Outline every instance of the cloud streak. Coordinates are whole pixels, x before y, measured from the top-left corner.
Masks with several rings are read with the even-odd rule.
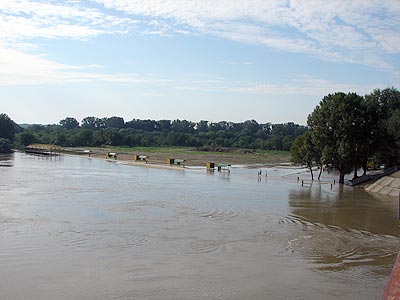
[[[10,86],[54,84],[61,84],[89,82],[105,82],[121,84],[147,84],[166,85],[169,81],[165,79],[158,79],[148,75],[128,74],[118,74],[100,73],[97,71],[103,69],[103,66],[96,65],[76,66],[56,63],[38,55],[26,54],[19,51],[0,47],[0,86]]]
[[[102,0],[50,2],[28,0],[0,0],[0,85],[34,85],[52,83],[99,81],[137,84],[151,81],[156,84],[164,84],[169,81],[136,74],[105,74],[105,70],[74,66],[53,62],[40,55],[33,55],[32,51],[41,52],[40,46],[32,40],[37,39],[61,39],[86,40],[102,35],[122,35],[133,32],[143,34],[167,36],[178,35],[206,35],[244,43],[257,44],[281,51],[307,54],[324,60],[337,62],[358,63],[394,71],[390,61],[387,57],[400,54],[399,44],[400,40],[400,4],[397,0],[380,2],[367,0],[359,1],[295,1],[257,0],[247,1],[225,0],[216,1],[208,0]],[[267,94],[324,94],[330,86],[337,90],[359,90],[358,86],[337,84],[329,81],[318,82],[305,78],[297,79],[283,86],[272,83],[241,83],[237,86],[227,82],[215,84],[204,83],[196,84],[204,91],[224,90],[233,92]],[[181,80],[174,83],[177,88],[183,90],[197,90],[195,84]],[[222,64],[241,65],[252,65],[252,61],[223,61]]]
[[[356,63],[387,69],[393,68],[387,57],[400,53],[400,35],[398,29],[400,25],[400,3],[396,1],[348,0],[328,2],[324,0],[303,1],[257,0],[247,1],[225,0],[216,1],[210,0],[111,0],[65,1],[59,3],[27,0],[1,0],[0,5],[0,45],[30,49],[29,41],[34,38],[57,39],[79,39],[83,40],[105,34],[122,34],[133,32],[152,35],[169,36],[176,34],[185,34],[208,35],[243,43],[258,44],[282,51],[308,54],[326,61]]]
[[[236,93],[256,94],[263,95],[270,95],[274,96],[283,95],[291,95],[296,96],[300,95],[320,97],[332,93],[339,92],[356,92],[362,95],[369,93],[374,89],[379,88],[385,88],[385,84],[364,85],[360,85],[336,82],[324,79],[318,79],[308,75],[298,75],[289,82],[283,84],[269,83],[260,83],[256,82],[244,83],[236,87],[227,88],[230,91]]]
[[[386,88],[385,84],[378,83],[365,85],[361,85],[338,82],[331,80],[318,78],[305,74],[297,74],[291,79],[285,82],[267,82],[245,81],[231,81],[224,79],[213,80],[209,81],[195,80],[182,80],[178,82],[174,82],[174,88],[183,91],[211,93],[216,93],[221,92],[226,93],[250,95],[271,96],[309,96],[319,98],[330,93],[341,92],[355,92],[364,95],[377,88]]]
[[[102,73],[98,71],[105,71],[103,67],[98,65],[75,66],[56,63],[40,56],[23,53],[19,51],[0,47],[0,86],[21,86],[53,84],[63,85],[67,84],[103,82],[113,84],[118,84],[134,86],[151,86],[154,90],[152,94],[162,95],[156,90],[165,89],[171,91],[176,90],[186,92],[222,93],[268,95],[305,95],[321,97],[326,94],[338,91],[349,92],[356,92],[363,94],[370,92],[375,88],[384,88],[385,84],[378,84],[363,86],[352,84],[339,83],[329,80],[314,78],[308,75],[295,75],[288,83],[233,81],[220,77],[213,77],[207,74],[192,76],[188,75],[183,78],[170,79],[158,78],[150,74],[118,74]],[[243,62],[233,62],[239,64]]]
[[[278,50],[309,54],[324,60],[338,62],[358,63],[383,68],[391,68],[382,56],[390,54],[400,54],[400,48],[396,47],[400,39],[398,29],[400,25],[400,4],[396,1],[376,1],[366,0],[352,1],[348,0],[327,2],[323,0],[309,1],[280,1],[272,0],[268,1],[260,0],[246,1],[224,0],[217,1],[207,0],[194,0],[190,1],[180,0],[171,1],[167,0],[95,0],[107,8],[117,10],[135,16],[143,16],[156,20],[168,20],[175,25],[169,28],[176,33],[176,28],[190,32],[206,35],[212,35],[240,42],[248,43],[261,44]]]
[[[84,6],[81,2],[77,2],[65,1],[59,4],[26,0],[1,0],[0,5],[0,45],[11,47],[23,41],[28,41],[36,38],[53,39],[74,39],[85,40],[100,35],[105,34],[126,33],[138,22],[130,18],[119,17],[104,13],[97,9]]]

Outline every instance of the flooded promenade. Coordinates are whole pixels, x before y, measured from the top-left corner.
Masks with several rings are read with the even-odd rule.
[[[362,189],[336,185],[330,189],[331,175],[325,173],[321,183],[310,183],[308,174],[297,169],[268,168],[268,176],[257,177],[257,169],[235,168],[229,173],[207,173],[204,168],[190,168],[183,170],[175,170],[135,167],[98,159],[63,156],[46,158],[17,153],[0,158],[0,299],[89,299],[261,299],[381,299],[399,248],[399,231],[397,217],[397,199],[368,193]],[[304,187],[296,181],[298,175],[305,179]]]

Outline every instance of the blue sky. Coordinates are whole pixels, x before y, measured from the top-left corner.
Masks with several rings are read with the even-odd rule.
[[[305,125],[308,115],[325,95],[339,91],[366,94],[377,88],[392,86],[399,88],[400,74],[400,1],[278,1],[252,0],[247,1],[225,0],[86,0],[54,1],[0,0],[0,112],[5,112],[18,123],[57,123],[63,118],[69,116],[82,120],[86,116],[121,116],[128,120],[135,118],[146,119],[176,119],[220,121],[244,121],[252,118],[260,122],[282,123],[292,121]]]

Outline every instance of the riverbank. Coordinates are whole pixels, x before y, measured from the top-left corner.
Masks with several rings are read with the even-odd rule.
[[[136,165],[159,166],[163,166],[167,165],[167,159],[170,158],[185,160],[185,165],[198,167],[201,166],[205,167],[207,162],[222,163],[234,165],[259,166],[285,165],[290,164],[290,153],[285,151],[248,150],[244,149],[231,149],[225,152],[199,151],[189,148],[155,147],[145,147],[129,148],[109,147],[93,148],[61,148],[60,152],[63,153],[82,156],[88,156],[98,158],[105,158],[107,152],[117,153],[117,160],[120,161],[132,163]],[[147,164],[142,161],[134,162],[134,155],[140,155],[147,156]]]

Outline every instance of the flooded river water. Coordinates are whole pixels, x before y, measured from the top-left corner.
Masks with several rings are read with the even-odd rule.
[[[307,180],[302,188],[295,177],[309,178],[308,173],[298,174],[299,170],[276,168],[268,168],[268,177],[257,178],[257,169],[233,168],[231,173],[208,173],[202,168],[171,170],[129,166],[104,160],[63,156],[59,158],[44,158],[17,153],[0,157],[0,299],[12,300],[17,299],[43,300],[48,299],[231,299],[381,299],[399,248],[399,232],[397,218],[397,199],[372,195],[361,189],[335,185],[330,189],[331,176],[325,174],[322,183],[310,184]]]

